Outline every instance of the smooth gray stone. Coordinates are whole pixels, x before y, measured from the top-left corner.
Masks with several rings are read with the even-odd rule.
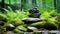
[[[23,18],[22,21],[42,21],[44,19],[36,18]]]
[[[37,30],[37,28],[35,27],[28,26],[28,29],[33,30]]]
[[[22,21],[26,23],[29,23],[30,21],[30,23],[42,21],[44,19],[36,18],[23,18]]]
[[[9,24],[10,27],[16,27],[12,24]]]
[[[20,28],[17,30],[24,31],[23,28]]]
[[[38,30],[36,27],[29,26],[26,28],[28,28],[27,32],[32,32]]]
[[[6,31],[12,31],[16,28],[15,27],[13,24],[8,24],[7,28],[6,26]]]

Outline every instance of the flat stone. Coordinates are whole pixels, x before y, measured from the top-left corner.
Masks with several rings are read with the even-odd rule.
[[[37,30],[37,28],[35,27],[28,26],[28,29],[35,30]]]
[[[30,32],[37,31],[37,28],[36,27],[28,26],[27,28],[29,29],[26,31]]]
[[[11,27],[16,27],[14,25],[10,24],[8,25]]]
[[[39,22],[43,20],[44,19],[36,18],[23,18],[22,21],[26,23],[30,23]]]
[[[7,28],[6,26],[6,31],[12,31],[16,28],[15,27],[13,24],[8,24]]]
[[[24,31],[23,28],[20,28],[17,30]]]

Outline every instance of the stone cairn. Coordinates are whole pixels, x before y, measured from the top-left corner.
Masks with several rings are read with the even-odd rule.
[[[23,18],[22,21],[26,24],[32,24],[33,23],[42,21],[43,19],[40,18],[41,13],[40,13],[38,9],[37,11],[37,7],[33,7],[35,8],[29,10],[29,14],[30,12],[29,16],[28,14],[29,18]],[[28,28],[28,32],[33,32],[34,29],[37,29],[37,27],[33,27],[29,26],[26,28]]]

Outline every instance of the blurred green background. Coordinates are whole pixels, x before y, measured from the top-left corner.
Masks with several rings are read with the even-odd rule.
[[[4,0],[0,0],[0,3],[2,3],[2,1],[4,1],[4,6],[7,7],[5,6],[6,4],[10,6],[14,6],[14,8],[19,9],[23,10],[21,9],[27,10],[31,8],[35,5],[39,7],[38,8],[42,11],[42,10],[46,10],[50,11],[54,9],[57,9],[58,13],[60,10],[59,11],[60,7],[60,4],[59,6],[60,0]],[[0,7],[1,7],[1,6],[0,5]]]

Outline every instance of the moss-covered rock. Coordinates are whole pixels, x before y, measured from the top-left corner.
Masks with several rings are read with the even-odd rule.
[[[49,22],[43,21],[41,22],[37,22],[30,25],[38,28],[38,29],[43,28],[47,29],[48,30],[56,30],[57,28],[57,24],[53,22]]]

